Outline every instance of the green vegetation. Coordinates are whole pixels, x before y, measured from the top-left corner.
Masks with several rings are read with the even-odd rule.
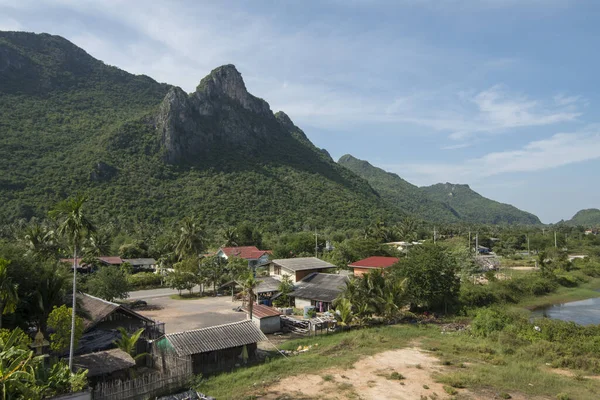
[[[578,211],[570,220],[563,222],[566,224],[572,226],[582,226],[588,228],[596,228],[600,227],[600,209],[586,209]]]
[[[357,159],[350,155],[344,155],[337,162],[368,181],[371,186],[385,199],[407,213],[418,216],[423,219],[436,222],[455,223],[460,221],[469,223],[490,224],[540,224],[539,218],[510,205],[500,203],[483,197],[470,189],[468,185],[440,184],[420,188],[404,180],[397,175],[373,166],[366,161]]]

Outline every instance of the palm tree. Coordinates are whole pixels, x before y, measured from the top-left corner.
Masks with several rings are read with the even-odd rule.
[[[195,221],[190,218],[183,219],[183,222],[179,229],[180,231],[180,235],[175,247],[175,253],[180,260],[187,256],[198,256],[203,249],[204,245],[204,241],[202,228]]]
[[[85,248],[84,250],[87,256],[94,256],[96,257],[104,255],[108,255],[110,251],[110,236],[104,231],[91,232],[90,236],[86,242]]]
[[[238,246],[238,238],[237,229],[233,227],[226,227],[225,229],[224,227],[222,234],[224,241],[224,247]]]
[[[139,358],[147,354],[146,353],[136,354],[136,346],[139,339],[144,331],[144,328],[141,328],[135,332],[130,335],[124,328],[120,327],[118,329],[121,335],[120,339],[113,342],[121,350],[125,352],[131,356],[135,359]]]
[[[23,231],[22,241],[27,249],[27,255],[31,256],[37,259],[46,259],[56,255],[57,246],[54,240],[55,232],[40,224],[33,222],[24,228]]]
[[[72,372],[72,364],[74,355],[76,307],[76,295],[77,259],[78,250],[85,237],[96,231],[95,228],[84,212],[83,207],[87,199],[85,196],[78,195],[74,198],[68,199],[57,204],[54,210],[49,213],[51,217],[60,220],[58,229],[58,233],[66,238],[73,246],[73,275],[72,308],[72,323],[70,347],[69,358],[69,368]]]
[[[352,304],[348,299],[344,298],[339,300],[336,306],[336,310],[335,317],[339,324],[343,329],[349,326],[354,318],[354,315],[352,311]]]
[[[39,314],[38,327],[44,336],[46,336],[47,322],[49,316],[55,306],[59,306],[63,303],[65,288],[66,290],[68,277],[56,264],[54,267],[46,271],[45,276],[40,283],[36,291],[35,308]]]
[[[250,320],[252,320],[253,313],[254,293],[254,289],[258,286],[259,282],[251,272],[247,279],[242,282],[242,286],[245,294],[246,294],[248,301],[248,315]]]
[[[2,315],[14,312],[18,303],[18,285],[14,283],[8,273],[8,269],[9,261],[0,258],[0,330],[2,327]]]

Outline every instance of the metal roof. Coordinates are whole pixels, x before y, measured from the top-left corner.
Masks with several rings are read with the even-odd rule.
[[[377,256],[373,256],[355,262],[348,265],[351,267],[370,268],[386,268],[391,266],[398,262],[400,258],[392,257]]]
[[[153,258],[134,258],[132,259],[123,259],[124,262],[128,262],[134,266],[143,265],[156,265],[156,260]]]
[[[319,259],[315,257],[309,257],[305,258],[296,258],[282,259],[272,260],[273,263],[291,271],[298,271],[305,270],[320,269],[337,268],[336,266],[325,261]]]
[[[256,279],[259,283],[257,287],[255,288],[254,292],[259,293],[274,292],[279,291],[279,287],[281,283],[281,281],[269,276],[265,277],[257,277]]]
[[[291,296],[297,298],[301,298],[319,301],[331,302],[343,291],[349,280],[347,276],[335,274],[314,273],[309,275],[297,283],[294,290],[290,295]]]
[[[256,317],[254,318],[260,319],[269,317],[280,316],[281,314],[280,312],[273,308],[265,305],[254,304],[253,307],[253,318]],[[246,310],[248,310],[248,307],[246,307]]]
[[[124,306],[84,293],[78,293],[77,298],[83,311],[84,327],[85,331],[88,331],[109,315],[114,312],[120,311],[140,320],[150,323],[156,322]]]
[[[170,334],[166,334],[164,339],[168,341],[178,356],[184,356],[237,347],[268,340],[252,320],[243,321],[183,332]]]

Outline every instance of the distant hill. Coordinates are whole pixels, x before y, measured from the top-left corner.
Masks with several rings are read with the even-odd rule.
[[[19,32],[0,32],[0,171],[0,223],[43,216],[58,201],[77,192],[88,193],[93,218],[100,223],[116,223],[129,226],[141,222],[153,224],[178,220],[186,216],[194,216],[214,227],[247,221],[273,231],[290,231],[308,227],[362,227],[377,218],[393,219],[402,215],[381,198],[366,181],[333,161],[327,152],[315,147],[301,130],[282,112],[273,114],[267,102],[248,93],[241,75],[233,65],[218,67],[201,80],[195,92],[189,94],[177,87],[159,83],[146,76],[136,76],[103,63],[62,37]]]
[[[579,211],[569,220],[564,223],[573,226],[583,226],[587,228],[596,227],[600,227],[600,209],[591,208],[593,209],[584,209]]]
[[[432,200],[416,186],[410,183],[393,173],[387,172],[382,169],[375,167],[366,161],[358,159],[347,153],[339,159],[338,163],[347,168],[361,177],[367,180],[372,187],[387,201],[407,213],[416,215],[426,220],[432,221],[449,222],[458,222],[461,218],[452,208],[441,202]]]
[[[420,188],[408,182],[397,175],[373,166],[366,161],[358,159],[350,155],[343,155],[337,163],[344,166],[368,181],[375,190],[385,199],[407,213],[414,213],[426,220],[432,221],[477,223],[490,224],[541,224],[540,220],[536,216],[520,210],[513,206],[497,202],[486,198],[471,190],[468,185],[440,184]]]
[[[521,210],[511,205],[498,202],[484,197],[474,191],[467,185],[463,185],[447,183],[444,184],[440,183],[431,186],[419,188],[423,193],[427,195],[430,199],[442,202],[455,210],[462,220],[469,222],[488,224],[542,224],[538,217],[532,214]]]

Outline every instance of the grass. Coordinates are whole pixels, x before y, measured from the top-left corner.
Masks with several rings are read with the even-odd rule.
[[[597,290],[600,289],[600,278],[593,278],[586,282],[581,284],[577,287],[573,288],[561,287],[554,292],[544,296],[532,297],[524,299],[518,303],[518,306],[531,310],[542,307],[574,301],[584,300],[591,298],[600,297],[600,292]]]
[[[466,388],[473,391],[494,389],[497,393],[522,393],[526,396],[547,396],[555,399],[558,393],[565,392],[570,398],[583,399],[600,399],[600,381],[589,379],[583,381],[554,373],[546,366],[543,357],[531,353],[526,346],[507,355],[496,340],[472,337],[467,331],[450,334],[441,334],[440,326],[397,325],[357,330],[332,335],[289,341],[280,346],[287,350],[318,343],[311,351],[286,359],[273,355],[270,362],[211,377],[200,383],[200,391],[220,399],[238,399],[253,395],[261,396],[268,392],[268,387],[288,376],[306,374],[320,374],[331,368],[348,369],[362,357],[385,351],[403,348],[418,339],[423,349],[436,348],[435,356],[450,362],[444,369],[444,373],[435,374],[435,380],[450,388]],[[468,368],[461,367],[467,362]],[[322,375],[324,381],[328,375]]]

